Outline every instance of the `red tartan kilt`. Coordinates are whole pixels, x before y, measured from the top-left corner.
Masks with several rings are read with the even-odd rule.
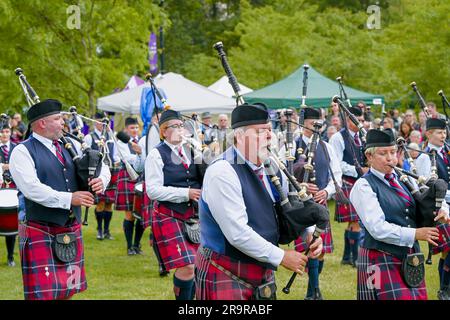
[[[125,169],[121,169],[118,175],[116,195],[115,202],[115,209],[121,211],[132,211],[134,203],[134,194],[135,190],[134,189],[136,182],[131,181],[127,171]]]
[[[355,209],[352,204],[344,204],[336,201],[335,213],[335,221],[340,222],[356,222],[360,220],[357,214]],[[345,196],[349,199],[350,197],[350,193],[354,184],[355,184],[356,180],[355,178],[347,177],[342,176],[342,190]]]
[[[140,212],[135,212],[134,214],[136,218],[138,218],[144,230],[148,227],[151,226],[152,221],[153,209],[153,202],[148,196],[146,191],[145,182],[143,185],[142,204]]]
[[[441,224],[437,227],[439,231],[439,240],[435,242],[439,243],[438,244],[438,246],[433,246],[432,251],[433,255],[442,252],[449,252],[450,250],[450,224]]]
[[[161,258],[161,260],[167,270],[183,267],[194,263],[198,245],[192,243],[187,240],[183,232],[183,226],[181,221],[172,217],[173,215],[177,216],[171,210],[159,204],[155,201],[152,220],[152,230],[155,243],[157,245]]]
[[[77,293],[84,291],[87,287],[84,264],[84,255],[81,228],[81,224],[76,224],[70,227],[46,226],[31,222],[27,222],[27,225],[23,224],[19,225],[19,243],[25,300],[45,300],[66,299]],[[53,253],[52,244],[55,234],[75,232],[77,241],[76,243],[78,252],[75,260],[71,263],[64,263],[59,261]]]
[[[115,167],[110,169],[111,175],[110,183],[109,184],[107,188],[108,189],[116,189],[117,187],[118,178],[120,170],[120,167],[118,168]]]
[[[321,235],[323,246],[322,253],[332,253],[334,248],[332,235],[330,222],[328,224],[325,230]],[[295,250],[299,252],[303,252],[307,249],[307,244],[306,239],[304,240],[301,235],[299,238],[294,241]]]
[[[420,286],[416,288],[409,288],[404,281],[401,274],[401,260],[389,254],[377,250],[373,250],[360,247],[359,250],[357,265],[357,296],[358,300],[427,300],[425,279]]]
[[[116,195],[116,190],[105,190],[105,192],[98,195],[95,195],[95,203],[97,204],[100,202],[111,203],[115,203]]]
[[[196,300],[251,300],[253,297],[253,289],[245,286],[232,278],[210,263],[210,259],[242,280],[255,287],[268,282],[274,280],[274,271],[255,264],[242,262],[214,252],[208,249],[203,248],[198,250],[195,264]]]

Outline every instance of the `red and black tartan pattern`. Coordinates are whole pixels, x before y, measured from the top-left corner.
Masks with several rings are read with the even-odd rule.
[[[87,289],[87,285],[84,264],[84,257],[82,236],[80,223],[69,227],[47,226],[32,222],[26,222],[28,223],[19,225],[19,244],[21,260],[25,300],[47,300],[66,299]],[[64,263],[59,261],[53,253],[52,244],[55,234],[76,232],[77,246],[78,251],[77,256],[72,263]]]
[[[434,246],[432,248],[432,252],[433,254],[437,254],[441,252],[449,252],[450,250],[450,224],[441,224],[437,226],[437,227],[439,231],[439,239],[440,240],[434,241],[438,243],[438,247]]]
[[[323,246],[322,253],[332,253],[334,249],[334,248],[331,229],[331,225],[329,222],[326,227],[324,232],[321,235]],[[307,247],[307,243],[305,238],[304,240],[302,236],[299,237],[299,238],[294,241],[294,247],[296,251],[300,252],[304,252]],[[326,206],[328,209],[328,206],[326,202]]]
[[[241,283],[233,279],[211,263],[211,260],[245,282],[255,287],[274,280],[274,271],[255,264],[242,262],[214,252],[205,248],[198,249],[195,265],[195,274],[196,296],[196,300],[253,300],[254,289],[246,287]]]
[[[117,168],[113,168],[109,170],[111,171],[111,178],[110,182],[105,190],[105,192],[98,195],[95,195],[95,203],[97,204],[100,202],[104,202],[108,204],[111,203],[115,203],[116,199],[117,180],[119,173],[120,170]]]
[[[368,249],[360,247],[359,250],[357,265],[357,300],[427,300],[427,295],[425,279],[419,287],[415,288],[409,288],[404,281],[401,274],[401,260],[389,254],[376,250]]]
[[[335,214],[335,221],[340,222],[355,222],[359,221],[359,219],[356,211],[352,204],[344,204],[336,201]],[[354,184],[355,184],[356,180],[355,178],[347,177],[342,176],[342,190],[345,196],[349,199],[350,197],[350,193]]]
[[[333,252],[334,248],[330,223],[328,223],[326,228],[325,229],[324,233],[321,234],[323,245],[322,253],[326,253],[328,254]],[[307,243],[305,238],[305,241],[301,235],[299,238],[294,241],[295,250],[299,252],[304,252],[307,247]]]
[[[4,181],[0,186],[1,186],[0,188],[3,189],[17,189],[17,188],[14,182],[11,181],[11,183],[7,185]]]
[[[153,213],[152,224],[152,230],[155,242],[158,248],[161,258],[161,260],[167,270],[183,267],[190,264],[194,264],[196,253],[198,248],[198,244],[193,244],[186,239],[184,235],[182,221],[171,216],[178,216],[175,212],[159,204],[155,200],[155,205]]]
[[[135,213],[139,216],[139,220],[144,230],[150,226],[151,226],[152,222],[153,211],[154,205],[153,207],[153,202],[148,196],[146,192],[146,187],[144,182],[143,189],[143,195],[141,211],[140,213]]]
[[[133,211],[135,190],[134,189],[136,182],[131,181],[128,173],[125,168],[121,168],[118,175],[117,184],[116,196],[115,201],[115,209],[119,211]]]

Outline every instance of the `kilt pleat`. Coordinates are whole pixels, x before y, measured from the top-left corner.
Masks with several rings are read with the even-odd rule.
[[[44,300],[67,299],[74,295],[87,289],[87,285],[84,264],[84,257],[82,236],[80,223],[69,227],[47,226],[32,222],[26,222],[28,223],[19,225],[19,242],[24,290],[24,295],[26,300]],[[54,254],[52,248],[55,234],[65,233],[74,232],[76,236],[77,255],[74,261],[70,263],[64,263],[58,260]]]
[[[134,204],[134,197],[135,191],[134,189],[136,182],[130,181],[130,177],[126,169],[122,168],[119,172],[117,180],[117,186],[115,202],[115,209],[119,211],[132,211]]]
[[[161,211],[171,210],[159,205],[155,200],[152,222],[152,230],[155,244],[157,245],[161,258],[161,260],[167,270],[183,267],[190,264],[194,264],[196,253],[198,248],[198,244],[194,244],[188,241],[185,236],[183,230],[183,222],[171,216],[161,213]]]
[[[404,281],[401,274],[401,260],[389,254],[377,250],[373,250],[360,247],[357,262],[357,300],[427,300],[427,295],[425,279],[419,287],[415,288],[409,288]]]
[[[437,227],[439,231],[439,240],[437,240],[438,246],[433,246],[432,251],[433,254],[437,254],[443,252],[449,252],[450,250],[450,224],[441,224],[437,226]]]
[[[211,259],[216,264],[227,270],[245,282],[255,287],[271,281],[275,279],[273,270],[265,268],[261,266],[232,259],[232,258],[216,253],[206,248],[202,248],[197,251],[197,255],[195,263],[195,272],[196,298],[199,300],[252,300],[254,290],[235,280],[212,264]]]
[[[358,215],[355,209],[351,203],[347,204],[341,203],[336,200],[335,213],[335,221],[340,222],[355,222],[359,221]],[[354,178],[343,176],[342,179],[342,190],[345,196],[349,199],[352,188],[356,181],[356,179]]]

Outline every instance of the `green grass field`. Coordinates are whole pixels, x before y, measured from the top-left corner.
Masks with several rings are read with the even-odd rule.
[[[75,296],[74,299],[103,300],[111,299],[116,300],[165,300],[174,298],[172,291],[172,276],[161,278],[159,274],[156,259],[148,243],[149,230],[145,232],[143,239],[143,247],[144,255],[127,257],[125,240],[122,229],[123,213],[118,211],[113,214],[112,227],[113,240],[96,241],[96,225],[92,208],[89,217],[89,226],[83,228],[85,247],[85,255],[88,289],[84,292]],[[332,226],[335,250],[332,254],[326,256],[325,266],[320,278],[321,290],[325,299],[342,300],[356,300],[356,269],[349,266],[341,266],[340,262],[343,249],[343,235],[346,224],[339,224],[333,221]],[[23,299],[22,279],[17,244],[15,252],[16,267],[12,268],[6,265],[6,248],[4,244],[0,244],[0,300],[12,300]],[[289,295],[285,295],[281,290],[291,275],[285,268],[280,268],[276,275],[278,288],[278,299],[283,300],[303,299],[306,293],[307,281],[307,276],[298,277]],[[437,262],[440,256],[436,255],[433,259],[433,266],[426,266],[426,277],[429,299],[435,299],[438,286]],[[428,251],[427,245],[422,243],[422,249],[427,255]],[[334,203],[329,207],[334,213]]]

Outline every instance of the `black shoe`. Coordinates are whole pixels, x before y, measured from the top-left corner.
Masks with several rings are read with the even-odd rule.
[[[319,288],[316,288],[314,291],[313,301],[314,300],[324,300]]]
[[[14,267],[16,265],[13,259],[8,259],[8,262],[7,263],[9,267]]]
[[[97,235],[97,240],[103,240],[104,238],[104,236],[101,230],[98,230]]]
[[[341,260],[341,265],[353,265],[353,262],[350,260],[343,260],[345,259]]]
[[[439,290],[437,294],[438,300],[450,300],[450,290]]]
[[[168,271],[160,265],[159,268],[159,273],[160,277],[164,277],[169,275],[171,273]]]
[[[105,231],[104,234],[104,239],[110,240],[114,240],[114,239],[111,235],[109,231]]]
[[[127,251],[127,253],[129,256],[134,255],[136,255],[136,253],[134,249],[135,248],[129,248]]]
[[[139,246],[135,246],[133,247],[135,252],[135,254],[142,255],[143,253],[143,252],[140,245]]]

